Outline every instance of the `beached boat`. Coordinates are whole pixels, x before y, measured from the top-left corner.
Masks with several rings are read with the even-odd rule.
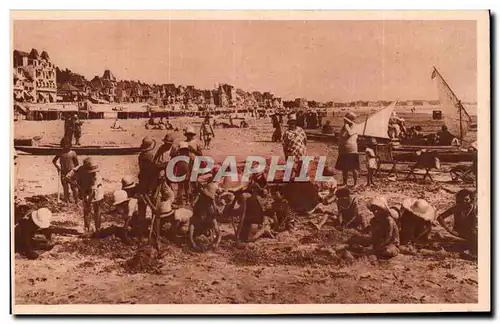
[[[71,148],[79,155],[132,155],[140,152],[140,147],[107,146],[96,146],[75,146]],[[61,147],[57,145],[48,145],[30,146],[14,145],[15,150],[34,155],[56,155],[61,151]]]

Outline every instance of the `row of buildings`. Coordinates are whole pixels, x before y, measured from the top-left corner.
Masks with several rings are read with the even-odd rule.
[[[198,89],[191,85],[186,86],[171,84],[152,85],[137,81],[118,80],[110,70],[105,70],[102,76],[96,76],[89,81],[84,77],[68,70],[64,71],[59,70],[51,61],[47,51],[39,52],[33,48],[29,53],[14,49],[13,58],[13,82],[14,100],[18,102],[39,103],[62,102],[80,102],[88,100],[93,103],[146,103],[157,106],[177,105],[183,107],[258,107],[275,108],[282,107],[282,100],[269,92],[247,92],[228,84],[220,84],[211,89]]]
[[[62,71],[51,62],[49,55],[45,50],[40,53],[35,49],[31,49],[30,53],[14,49],[13,58],[13,92],[15,102],[41,103],[60,102],[80,102],[89,101],[96,104],[103,103],[147,103],[151,105],[164,107],[172,105],[185,108],[212,107],[228,107],[295,108],[329,108],[375,106],[387,106],[390,101],[373,101],[329,102],[321,103],[303,98],[298,98],[292,101],[285,101],[269,92],[247,92],[228,84],[220,84],[211,89],[198,89],[191,85],[186,86],[171,84],[152,85],[137,81],[118,80],[110,70],[105,70],[102,76],[95,76],[90,82],[83,76],[68,70]],[[417,106],[428,105],[438,105],[440,101],[434,101],[412,100],[414,101],[399,101],[399,105]]]

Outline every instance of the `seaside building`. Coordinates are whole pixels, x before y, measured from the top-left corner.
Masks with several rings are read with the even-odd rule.
[[[56,69],[48,54],[45,50],[40,54],[36,49],[32,49],[30,53],[14,50],[13,56],[14,70],[14,100],[40,103],[57,102],[57,97]]]

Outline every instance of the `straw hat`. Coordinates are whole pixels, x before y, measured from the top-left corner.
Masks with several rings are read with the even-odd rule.
[[[289,121],[296,121],[297,118],[295,113],[293,113],[289,115],[288,120]]]
[[[94,173],[98,171],[99,171],[99,167],[91,157],[87,157],[83,162],[83,167],[87,174],[88,173]]]
[[[154,140],[149,137],[144,137],[141,144],[140,148],[142,152],[146,152],[151,150],[154,149],[154,148],[156,144],[155,140]]]
[[[163,201],[160,203],[159,210],[158,210],[160,215],[162,215],[159,217],[163,217],[170,216],[173,210],[172,207],[172,202],[168,200],[167,201]]]
[[[348,112],[344,117],[344,120],[348,122],[353,124],[355,121],[357,117],[357,115],[352,112]]]
[[[427,221],[435,221],[436,212],[434,208],[426,201],[422,199],[417,199],[409,198],[403,201],[402,207],[416,216],[423,219]]]
[[[381,197],[378,197],[374,198],[368,202],[367,206],[369,209],[373,207],[377,207],[385,211],[389,212],[389,207],[387,201],[385,197],[379,196]]]
[[[187,142],[183,141],[182,140],[179,144],[178,150],[179,149],[185,149],[189,148],[189,144]]]
[[[175,210],[175,212],[174,219],[184,223],[187,223],[193,215],[193,211],[189,209],[185,208],[179,208]]]
[[[45,208],[41,208],[37,210],[32,212],[31,215],[33,222],[40,228],[44,229],[49,227],[52,215],[52,213],[49,209]]]
[[[129,201],[128,195],[126,191],[124,190],[118,190],[113,193],[113,206],[115,206],[127,201]]]
[[[124,176],[121,181],[122,185],[122,189],[128,189],[132,188],[136,185],[135,181],[134,181],[132,176]]]
[[[163,141],[163,142],[168,143],[174,143],[174,139],[171,133],[167,133],[164,138]]]
[[[191,134],[196,135],[196,130],[195,132],[194,127],[190,126],[189,126],[187,127],[186,128],[186,129],[184,133],[184,134],[188,135],[186,134]]]

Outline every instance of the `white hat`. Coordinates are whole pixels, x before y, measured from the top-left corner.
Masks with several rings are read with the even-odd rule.
[[[195,127],[189,126],[187,127],[186,128],[186,129],[184,133],[187,134],[192,134],[196,135],[196,132],[194,128]]]
[[[127,176],[123,177],[121,181],[122,185],[122,189],[128,189],[132,188],[136,185],[134,180],[132,176],[128,175],[130,176]]]
[[[187,142],[183,141],[179,143],[179,147],[177,148],[182,149],[189,148],[189,144]]]
[[[193,211],[186,208],[179,208],[175,210],[175,212],[174,219],[179,221],[183,223],[187,223],[193,215]]]
[[[172,206],[172,202],[168,200],[167,201],[163,201],[161,202],[158,210],[161,218],[163,217],[170,216],[170,213],[173,211]]]
[[[389,209],[387,201],[385,198],[385,197],[380,196],[380,197],[373,198],[372,201],[371,199],[367,205],[368,208],[370,208],[373,206],[375,206],[379,208],[388,212],[389,212]]]
[[[37,210],[32,212],[31,215],[33,222],[39,227],[43,229],[48,228],[50,225],[52,214],[52,213],[49,209],[45,208],[41,208]]]
[[[115,206],[129,200],[127,192],[124,190],[118,190],[113,193],[113,197],[114,203],[113,201],[113,206]]]
[[[417,199],[409,198],[403,201],[402,207],[410,212],[416,216],[423,219],[427,221],[434,221],[436,214],[436,210],[426,201],[422,199]]]
[[[289,115],[288,120],[296,120],[296,115],[297,114],[293,113]]]

